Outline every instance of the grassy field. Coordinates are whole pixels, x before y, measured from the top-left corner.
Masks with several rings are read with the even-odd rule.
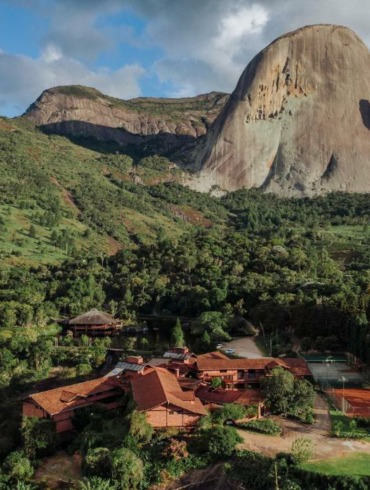
[[[326,460],[311,462],[302,464],[302,468],[306,470],[319,472],[331,475],[342,475],[365,476],[370,476],[370,454],[366,453],[356,453],[345,457],[328,459]]]

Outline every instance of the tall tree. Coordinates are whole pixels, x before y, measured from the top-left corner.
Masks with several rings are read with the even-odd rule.
[[[272,413],[293,416],[309,421],[315,397],[315,392],[313,387],[308,381],[296,379],[291,372],[283,368],[279,367],[272,370],[272,374],[262,380],[262,388],[266,395],[266,402]]]
[[[175,347],[184,347],[185,343],[184,335],[181,323],[179,318],[178,317],[175,325],[172,330],[171,337],[171,345]]]

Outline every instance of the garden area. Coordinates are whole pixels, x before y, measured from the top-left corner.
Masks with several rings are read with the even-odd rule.
[[[333,436],[341,438],[356,439],[362,439],[370,443],[370,419],[362,418],[355,418],[347,417],[344,413],[332,408],[330,411],[330,415],[332,434]]]

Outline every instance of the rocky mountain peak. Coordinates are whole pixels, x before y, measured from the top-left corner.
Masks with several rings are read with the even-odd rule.
[[[311,195],[333,190],[354,191],[370,191],[370,54],[368,49],[354,32],[347,28],[333,25],[316,25],[304,27],[284,35],[274,41],[262,51],[248,64],[228,102],[197,150],[196,158],[199,174],[190,184],[200,190],[208,190],[214,185],[226,190],[233,190],[245,187],[259,187],[284,195]]]

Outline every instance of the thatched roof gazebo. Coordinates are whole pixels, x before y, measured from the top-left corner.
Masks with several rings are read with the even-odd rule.
[[[121,327],[121,322],[108,313],[102,312],[94,308],[74,318],[65,320],[60,323],[65,327],[72,331],[76,335],[80,335],[84,334],[93,336],[110,335],[114,335]]]

